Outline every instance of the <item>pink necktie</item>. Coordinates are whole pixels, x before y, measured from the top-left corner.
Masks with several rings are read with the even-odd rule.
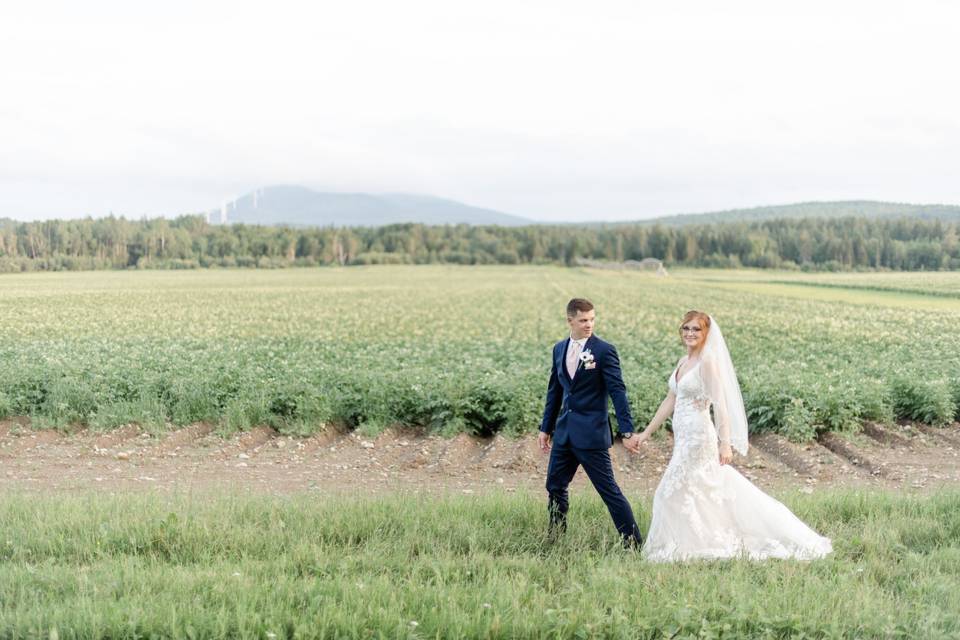
[[[573,379],[577,370],[578,360],[581,349],[580,343],[571,340],[570,348],[568,350],[566,361],[567,370],[570,378]]]

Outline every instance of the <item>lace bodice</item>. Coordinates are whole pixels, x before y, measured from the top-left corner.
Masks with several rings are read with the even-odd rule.
[[[674,436],[674,451],[664,477],[663,490],[668,495],[672,493],[684,482],[689,472],[709,469],[712,473],[719,466],[716,430],[710,416],[710,402],[705,392],[700,363],[697,363],[677,380],[677,374],[680,364],[672,373],[669,380],[670,389],[675,393],[676,399],[671,423]]]
[[[709,409],[710,401],[706,393],[701,371],[701,363],[699,362],[677,380],[677,375],[680,365],[672,372],[669,381],[669,388],[677,397],[674,410],[674,414],[701,413]]]

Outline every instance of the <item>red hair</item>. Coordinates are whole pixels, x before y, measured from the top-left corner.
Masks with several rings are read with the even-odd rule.
[[[701,325],[704,341],[711,325],[710,317],[706,313],[695,310],[690,310],[684,315],[679,328],[678,329],[681,338],[681,342],[683,345],[682,338],[682,326],[692,320],[695,319],[699,321]]]

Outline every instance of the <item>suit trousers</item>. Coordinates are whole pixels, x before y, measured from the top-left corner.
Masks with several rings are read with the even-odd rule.
[[[565,530],[569,502],[568,497],[568,485],[572,480],[579,465],[583,467],[594,487],[606,505],[618,532],[626,545],[641,545],[642,538],[629,503],[616,482],[608,449],[580,449],[570,446],[569,439],[565,444],[552,446],[546,482],[551,529]]]

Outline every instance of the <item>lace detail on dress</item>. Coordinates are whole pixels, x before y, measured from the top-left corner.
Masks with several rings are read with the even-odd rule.
[[[653,517],[649,534],[643,550],[645,558],[661,561],[744,556],[756,559],[769,558],[811,558],[823,556],[832,549],[829,539],[821,537],[796,518],[786,507],[761,491],[729,465],[720,465],[717,432],[710,414],[710,400],[705,390],[699,362],[677,381],[675,369],[668,384],[677,397],[672,421],[674,438],[673,454],[654,496]]]
[[[706,395],[700,376],[699,362],[676,383],[676,370],[670,377],[670,387],[677,396],[672,421],[675,442],[673,454],[661,482],[664,497],[668,497],[681,487],[690,475],[709,471],[712,463],[718,466],[719,453],[717,445],[716,433],[709,415],[709,399]]]

